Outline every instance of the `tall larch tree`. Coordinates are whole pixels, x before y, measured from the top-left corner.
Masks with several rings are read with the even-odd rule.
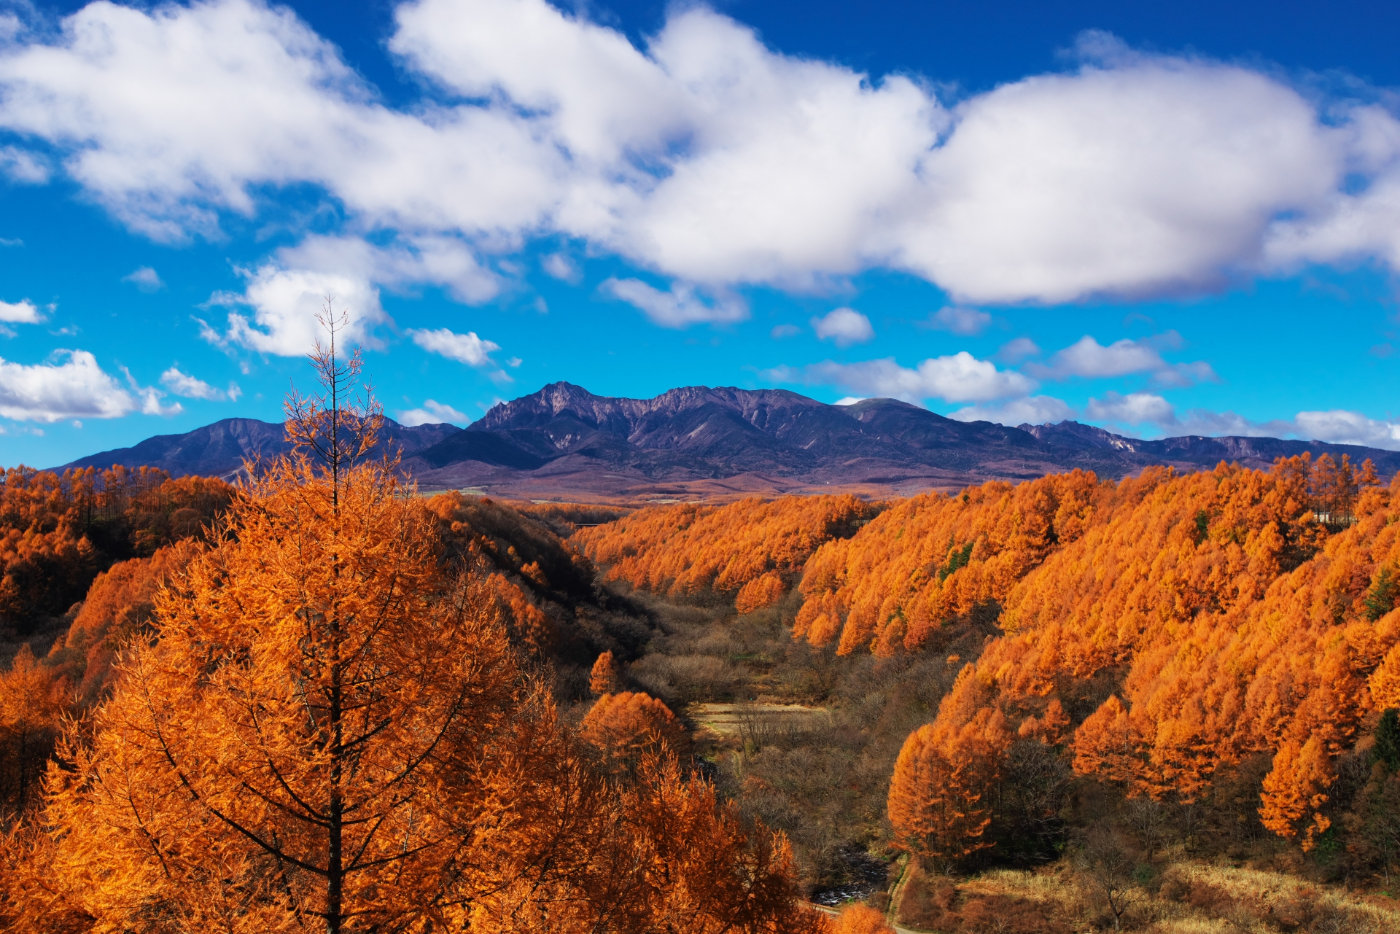
[[[46,821],[57,837],[53,866],[67,883],[61,895],[101,927],[166,922],[151,929],[396,931],[475,892],[495,890],[513,859],[482,861],[482,855],[531,850],[511,814],[495,807],[504,791],[528,799],[541,774],[514,749],[543,755],[554,745],[550,707],[541,693],[524,685],[502,634],[483,626],[461,589],[440,573],[424,511],[402,494],[390,464],[368,462],[381,415],[353,397],[360,361],[338,358],[330,321],[331,345],[312,356],[326,394],[289,402],[289,433],[298,453],[272,466],[240,500],[213,547],[156,600],[154,639],[122,660],[120,685],[91,721],[91,745],[68,739],[65,766],[52,769]]]

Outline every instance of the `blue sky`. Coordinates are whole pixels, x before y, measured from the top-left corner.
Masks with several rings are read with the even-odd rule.
[[[1015,424],[1074,418],[1134,435],[1271,434],[1400,448],[1398,270],[1400,260],[1400,14],[1374,3],[727,2],[715,5],[504,0],[270,4],[249,0],[130,6],[0,0],[0,464],[45,466],[234,415],[276,419],[289,386],[306,384],[315,313],[327,293],[351,314],[377,394],[393,418],[468,423],[493,404],[565,379],[601,394],[644,397],[689,384],[790,388],[829,402],[885,394],[946,414]]]

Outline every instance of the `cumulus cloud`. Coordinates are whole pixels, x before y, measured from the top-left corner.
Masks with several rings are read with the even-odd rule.
[[[928,323],[934,328],[962,336],[974,336],[983,332],[992,323],[992,315],[980,310],[956,306],[946,306],[929,316]]]
[[[69,419],[122,417],[136,411],[152,414],[172,414],[179,408],[162,406],[158,390],[140,388],[128,377],[130,390],[101,369],[92,353],[82,350],[58,351],[50,362],[30,365],[9,362],[0,357],[0,417],[24,421],[55,422]]]
[[[968,406],[950,413],[948,417],[962,421],[987,421],[1012,426],[1027,424],[1035,425],[1060,422],[1075,417],[1075,411],[1064,401],[1050,396],[1036,395],[997,404]]]
[[[1341,444],[1352,444],[1400,450],[1400,422],[1374,420],[1357,412],[1342,410],[1298,412],[1294,420],[1297,434],[1302,437]]]
[[[1111,422],[1126,425],[1140,425],[1149,424],[1164,428],[1173,427],[1178,424],[1173,406],[1162,396],[1144,392],[1135,392],[1124,395],[1111,390],[1098,398],[1090,399],[1085,409],[1086,416],[1093,420]]]
[[[348,276],[358,275],[371,282],[393,289],[403,289],[418,284],[430,284],[444,287],[454,299],[469,304],[483,302],[497,295],[501,286],[498,277],[480,261],[474,248],[459,237],[428,234],[406,234],[385,245],[378,245],[356,236],[310,236],[295,246],[278,251],[278,263],[286,268],[305,269]]]
[[[123,281],[131,283],[143,292],[153,292],[164,288],[164,283],[155,269],[146,265],[137,269],[123,278]]]
[[[202,335],[217,343],[234,343],[264,353],[291,356],[307,353],[324,332],[317,318],[329,301],[337,311],[348,311],[351,325],[342,333],[346,341],[368,347],[381,346],[374,329],[391,321],[381,305],[380,286],[404,290],[418,284],[440,285],[461,302],[476,303],[496,295],[499,289],[499,278],[479,262],[475,250],[457,236],[403,235],[383,246],[356,236],[311,235],[296,245],[280,249],[267,263],[243,272],[249,283],[241,295],[216,295],[212,303],[251,308],[252,317],[241,311],[230,312],[224,333],[202,322]]]
[[[410,329],[407,333],[417,345],[430,352],[475,367],[491,367],[496,365],[489,355],[501,348],[494,342],[480,338],[475,332],[457,333],[445,328],[435,329]]]
[[[669,291],[662,291],[640,280],[611,278],[600,284],[600,291],[604,294],[632,305],[642,311],[653,323],[670,328],[684,328],[699,323],[721,324],[741,321],[748,317],[747,305],[736,296],[725,295],[711,300],[704,299],[693,286],[682,283],[673,284]]]
[[[1139,373],[1149,373],[1155,382],[1165,386],[1183,386],[1217,379],[1214,369],[1206,362],[1168,363],[1162,356],[1156,345],[1178,346],[1180,336],[1170,332],[1156,339],[1148,341],[1121,339],[1105,346],[1089,335],[1054,354],[1047,364],[1030,364],[1027,368],[1038,376],[1051,379],[1081,378],[1086,379],[1114,378]]]
[[[980,402],[1024,396],[1034,389],[1035,383],[1020,373],[1000,370],[993,364],[963,351],[956,354],[927,359],[912,368],[902,367],[892,358],[845,364],[828,361],[806,367],[801,370],[781,369],[769,373],[781,381],[797,381],[838,386],[860,395],[890,397],[914,403],[933,398],[954,402]]]
[[[1400,133],[1394,113],[1373,103],[1298,91],[1275,74],[1193,58],[1134,53],[1099,33],[1080,45],[1086,59],[1055,74],[1032,75],[948,106],[935,76],[868,75],[838,64],[777,54],[746,26],[710,9],[676,5],[659,31],[635,44],[621,32],[538,0],[418,0],[397,6],[390,48],[424,91],[401,107],[390,106],[345,64],[342,54],[291,12],[256,0],[212,0],[142,9],[93,2],[45,33],[15,32],[0,51],[0,125],[44,149],[7,148],[0,161],[12,178],[62,171],[131,228],[166,241],[215,234],[228,216],[257,217],[269,189],[308,185],[332,198],[351,232],[398,230],[421,240],[404,266],[391,262],[364,275],[372,287],[444,282],[466,301],[498,288],[478,257],[561,236],[673,279],[719,289],[750,283],[808,289],[873,267],[914,272],[969,303],[1061,302],[1098,295],[1128,296],[1211,288],[1232,276],[1372,255],[1400,268]]]
[[[241,394],[241,390],[232,382],[227,390],[221,390],[198,378],[182,372],[175,365],[161,374],[160,383],[174,394],[182,397],[210,401],[223,401],[236,400]]]
[[[842,307],[833,310],[826,315],[812,319],[811,323],[818,338],[830,341],[841,347],[869,341],[874,337],[873,326],[866,315],[847,307]]]
[[[344,343],[375,347],[380,346],[371,329],[388,318],[381,308],[378,291],[364,275],[282,267],[274,262],[246,272],[249,282],[242,296],[225,296],[223,300],[251,308],[251,317],[240,311],[229,312],[226,335],[219,335],[211,330],[204,335],[262,353],[283,356],[300,356],[309,353],[319,341],[324,342],[325,332],[320,320],[328,306],[349,313],[349,324],[338,336]]]
[[[1131,339],[1123,339],[1106,346],[1099,344],[1093,337],[1087,336],[1055,354],[1043,373],[1061,378],[1095,378],[1116,377],[1134,373],[1154,371],[1165,366],[1165,362],[1156,349]]]
[[[1034,301],[1053,303],[1104,293],[1131,295],[1210,286],[1233,269],[1255,264],[1271,222],[1288,212],[1319,208],[1340,183],[1345,165],[1345,137],[1322,124],[1314,107],[1298,93],[1267,76],[1241,68],[1180,59],[1142,57],[1107,67],[1088,65],[1073,74],[1037,76],[1000,87],[963,103],[946,144],[928,155],[923,168],[929,181],[896,246],[899,261],[964,298],[983,302]]]
[[[11,323],[39,323],[42,319],[42,315],[39,309],[29,300],[22,300],[15,303],[0,301],[0,322]]]
[[[437,424],[441,423],[465,425],[471,421],[468,416],[449,405],[428,398],[422,407],[401,411],[397,419],[401,424],[411,427],[427,424]]]

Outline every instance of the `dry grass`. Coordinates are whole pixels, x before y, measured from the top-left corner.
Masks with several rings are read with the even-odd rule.
[[[825,708],[796,704],[754,703],[696,703],[685,708],[688,718],[702,730],[707,730],[721,737],[739,736],[754,729],[781,730],[805,730],[829,727],[831,723],[831,712]]]
[[[1171,864],[1152,882],[1131,892],[1130,907],[1122,919],[1123,930],[1157,934],[1391,934],[1400,931],[1400,902],[1381,896],[1367,896],[1334,886],[1321,885],[1281,873],[1182,860]],[[906,894],[901,919],[915,929],[939,932],[988,931],[1112,931],[1113,921],[1092,881],[1062,866],[1037,871],[993,870],[959,883],[937,877],[922,877],[913,882],[918,891]],[[1040,920],[1031,927],[1026,919],[1033,914]]]

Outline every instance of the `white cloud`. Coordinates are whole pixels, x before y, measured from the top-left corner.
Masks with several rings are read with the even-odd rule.
[[[783,323],[774,326],[770,331],[770,336],[774,339],[780,340],[794,337],[802,333],[802,329],[796,325],[789,323]]]
[[[609,278],[598,287],[604,294],[628,303],[639,309],[654,323],[668,328],[684,328],[699,323],[723,324],[736,322],[748,318],[748,308],[742,300],[734,296],[722,296],[709,301],[703,298],[693,286],[683,283],[674,283],[669,291],[663,292],[640,280]]]
[[[937,78],[867,75],[841,65],[777,54],[747,28],[712,10],[677,5],[658,33],[635,46],[624,34],[537,0],[420,0],[399,5],[390,46],[424,91],[396,110],[354,74],[337,50],[287,10],[254,0],[209,0],[144,8],[94,2],[65,19],[59,33],[15,33],[0,50],[0,127],[43,145],[44,158],[10,147],[2,160],[11,176],[62,171],[131,228],[163,240],[212,235],[228,214],[257,217],[280,187],[305,186],[326,193],[355,235],[398,230],[411,244],[359,272],[363,291],[442,283],[464,301],[478,301],[500,288],[479,257],[517,252],[534,239],[567,237],[592,254],[613,253],[666,277],[716,290],[747,283],[809,288],[874,267],[912,271],[967,302],[1042,302],[1208,288],[1233,275],[1374,255],[1400,269],[1400,135],[1394,115],[1376,105],[1292,88],[1277,76],[1197,59],[1133,53],[1100,33],[1080,43],[1092,60],[1064,73],[1031,76],[965,99],[951,113],[939,98]],[[256,322],[252,344],[282,347],[276,327]],[[664,322],[715,316],[675,301]]]
[[[1160,387],[1179,388],[1206,382],[1215,382],[1220,379],[1210,364],[1204,361],[1169,364],[1153,373],[1153,382]]]
[[[153,292],[164,288],[164,283],[154,268],[148,266],[137,269],[123,278],[123,281],[136,285],[142,292]]]
[[[806,382],[840,386],[862,395],[890,397],[916,403],[933,397],[953,402],[983,402],[1027,395],[1036,387],[1033,381],[1018,372],[998,370],[995,365],[963,351],[956,354],[923,360],[916,368],[902,367],[891,358],[846,364],[829,361],[809,366],[800,371],[780,370],[771,374],[788,382],[794,375]]]
[[[13,323],[39,323],[43,319],[40,311],[30,300],[21,300],[20,302],[12,303],[0,301],[0,322]]]
[[[411,329],[406,332],[417,345],[428,351],[474,367],[487,367],[494,366],[494,361],[490,358],[490,354],[500,349],[499,345],[491,341],[482,339],[474,331],[462,335],[445,328],[431,330],[423,329]]]
[[[1022,336],[1013,339],[1005,344],[998,350],[996,357],[999,361],[1010,364],[1018,363],[1032,357],[1038,356],[1041,352],[1041,348],[1029,337]]]
[[[830,340],[840,347],[844,347],[869,341],[875,336],[870,320],[863,314],[848,307],[842,307],[833,310],[824,316],[813,318],[811,322],[817,336],[820,340]]]
[[[1335,263],[1373,257],[1387,263],[1392,270],[1400,268],[1400,119],[1376,105],[1355,107],[1343,129],[1348,134],[1351,169],[1370,182],[1356,190],[1338,190],[1330,193],[1323,208],[1303,216],[1282,220],[1272,226],[1265,245],[1265,255],[1270,266],[1288,269],[1312,262]]]
[[[575,262],[569,257],[562,253],[552,253],[545,256],[541,264],[545,272],[553,278],[570,283],[577,283],[581,278],[581,272]]]
[[[1162,396],[1144,392],[1133,392],[1126,395],[1111,391],[1098,398],[1090,399],[1085,410],[1086,416],[1092,420],[1112,422],[1124,425],[1138,425],[1151,424],[1163,428],[1176,427],[1178,423],[1173,406]]]
[[[236,400],[242,391],[232,382],[228,390],[219,390],[201,379],[184,373],[176,366],[172,366],[161,375],[160,382],[171,392],[181,397],[212,401],[223,401]]]
[[[14,147],[0,147],[0,174],[15,182],[23,184],[44,184],[50,179],[50,169],[46,162],[36,154]]]
[[[277,255],[278,263],[285,268],[310,270],[359,278],[393,289],[400,289],[423,283],[442,286],[459,302],[474,304],[488,300],[498,293],[500,284],[495,274],[481,264],[473,248],[458,237],[425,234],[401,235],[388,245],[376,245],[356,236],[310,236],[295,246],[280,250]]]
[[[381,346],[374,329],[390,321],[381,304],[379,286],[401,289],[424,283],[442,286],[458,301],[473,303],[492,298],[500,288],[498,278],[478,262],[474,249],[459,238],[434,235],[401,236],[385,246],[375,245],[360,237],[315,235],[277,252],[272,260],[245,274],[250,280],[243,294],[215,293],[208,304],[252,307],[252,321],[243,312],[230,312],[225,335],[201,321],[201,335],[217,343],[230,342],[264,353],[291,356],[307,353],[324,332],[317,318],[329,299],[337,310],[349,311],[351,325],[342,335],[347,342],[368,347]]]
[[[1161,397],[1144,393],[1135,393],[1123,396],[1108,392],[1102,399],[1090,401],[1085,413],[1091,418],[1128,424],[1155,424],[1172,435],[1272,437],[1357,445],[1400,451],[1400,422],[1374,419],[1361,413],[1347,410],[1300,411],[1293,418],[1255,421],[1230,411],[1223,412],[1195,409],[1178,416]]]
[[[1291,420],[1280,420],[1261,423],[1252,421],[1234,412],[1214,412],[1203,409],[1193,409],[1180,418],[1179,425],[1172,433],[1179,435],[1268,437],[1287,437],[1296,434],[1296,427]]]
[[[1294,420],[1296,432],[1300,437],[1342,444],[1352,444],[1400,450],[1400,422],[1374,420],[1357,412],[1342,410],[1306,411],[1298,412]]]
[[[405,410],[400,412],[397,420],[403,425],[411,427],[427,424],[443,423],[464,425],[472,421],[468,416],[451,406],[428,399],[421,408]]]
[[[20,247],[24,245],[23,240],[18,238],[10,238],[0,237],[0,247]]]
[[[928,181],[897,238],[897,262],[971,301],[1059,303],[1096,294],[1130,295],[1207,287],[1232,270],[1256,265],[1270,223],[1282,214],[1319,208],[1343,180],[1346,137],[1322,124],[1314,106],[1290,88],[1257,72],[1195,60],[1141,57],[1106,67],[1088,65],[1075,74],[1030,77],[968,100],[959,109],[947,143],[929,154],[922,168]]]
[[[937,329],[946,331],[961,336],[975,336],[985,330],[992,322],[992,316],[984,311],[956,306],[946,306],[929,316],[929,325]]]
[[[1114,377],[1143,372],[1150,372],[1163,368],[1166,364],[1156,349],[1131,339],[1118,340],[1107,346],[1101,345],[1092,337],[1087,335],[1054,355],[1044,373],[1061,378],[1097,378]]]
[[[349,326],[337,336],[343,343],[378,347],[378,341],[372,335],[372,327],[388,318],[380,306],[378,290],[363,276],[302,269],[286,269],[270,262],[248,273],[250,281],[239,301],[252,309],[252,319],[239,312],[229,312],[227,334],[222,339],[258,352],[283,356],[300,356],[311,352],[318,342],[325,343],[326,333],[319,319],[329,304],[336,312],[345,311],[349,316]]]
[[[1048,364],[1030,364],[1027,368],[1038,376],[1051,379],[1096,379],[1117,377],[1146,372],[1160,385],[1177,387],[1215,380],[1216,376],[1212,367],[1206,362],[1168,363],[1163,358],[1157,346],[1179,347],[1180,337],[1174,331],[1144,342],[1122,338],[1105,347],[1089,335],[1054,354]]]
[[[52,362],[30,365],[9,362],[0,357],[0,417],[29,421],[53,422],[76,418],[117,418],[145,408],[150,400],[148,395],[135,396],[99,367],[93,354],[84,350],[59,351]]]
[[[24,23],[15,13],[9,12],[0,13],[0,41],[12,41],[24,31]]]
[[[839,399],[832,405],[841,406],[848,406],[856,404],[860,402],[865,401],[865,397],[853,396],[847,396]]]
[[[1041,395],[1012,400],[999,404],[968,406],[948,414],[950,418],[962,421],[987,421],[1015,427],[1024,424],[1034,425],[1058,422],[1073,418],[1075,413],[1067,403],[1057,398]]]

